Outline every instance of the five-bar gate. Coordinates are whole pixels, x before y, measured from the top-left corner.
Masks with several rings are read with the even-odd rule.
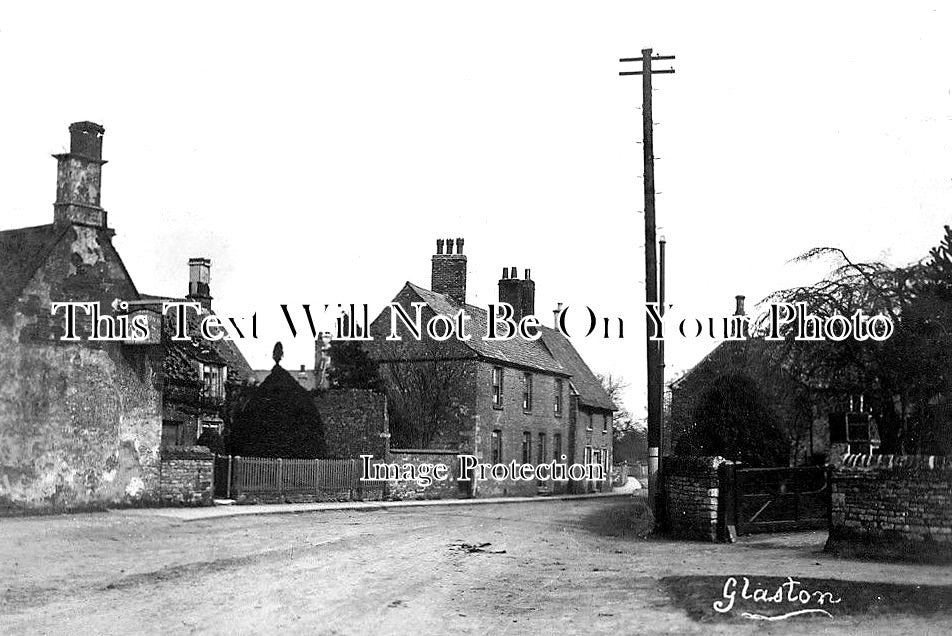
[[[721,485],[727,491],[721,494],[722,505],[726,505],[725,516],[727,523],[735,525],[737,534],[798,530],[821,529],[827,527],[829,520],[830,502],[829,467],[765,468],[743,468],[730,466]]]

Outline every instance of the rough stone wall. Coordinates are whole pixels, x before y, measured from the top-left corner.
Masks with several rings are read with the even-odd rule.
[[[17,301],[11,315],[0,322],[0,512],[65,510],[143,503],[154,500],[158,492],[161,425],[161,359],[152,347],[90,342],[68,343],[57,340],[63,332],[62,310],[56,317],[50,316],[50,300],[98,300],[108,314],[113,298],[135,299],[135,290],[109,239],[109,232],[73,225],[56,247],[45,265],[36,272]],[[84,338],[88,320],[80,320]]]
[[[831,524],[827,550],[841,555],[882,557],[944,562],[952,562],[952,457],[930,456],[846,455],[842,464],[832,471]]]
[[[174,447],[161,450],[159,490],[159,498],[162,504],[180,506],[210,506],[213,502],[214,456],[206,447]]]
[[[389,492],[389,499],[397,500],[418,499],[443,499],[467,497],[469,493],[467,484],[458,482],[458,469],[457,452],[450,450],[433,450],[391,449],[390,462],[402,466],[406,464],[412,464],[418,466],[423,463],[432,464],[445,464],[449,469],[449,477],[444,481],[432,481],[428,486],[421,485],[414,481],[390,481],[388,486]]]
[[[324,429],[324,435],[327,457],[331,459],[355,459],[364,454],[369,454],[381,459],[387,457],[389,427],[387,419],[387,403],[385,395],[368,390],[350,389],[322,391],[313,401],[319,412]]]
[[[664,506],[664,528],[669,535],[681,538],[716,541],[718,537],[718,511],[720,488],[718,469],[721,465],[729,462],[721,457],[664,457],[661,478]]]

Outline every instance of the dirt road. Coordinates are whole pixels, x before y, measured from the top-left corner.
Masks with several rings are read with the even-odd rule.
[[[952,633],[952,615],[927,613],[847,615],[764,624],[735,616],[697,617],[666,585],[666,577],[752,575],[952,585],[952,568],[839,561],[821,553],[825,532],[749,538],[731,546],[647,539],[643,497],[621,499],[240,517],[191,522],[119,512],[0,520],[0,634],[41,633],[100,634],[165,633],[513,633],[762,633],[764,629],[778,633]],[[706,606],[718,597],[709,598],[696,601]]]

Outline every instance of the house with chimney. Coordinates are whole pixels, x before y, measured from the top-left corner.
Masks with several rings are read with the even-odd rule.
[[[197,303],[201,311],[186,311],[187,331],[191,339],[183,341],[173,339],[174,313],[169,311],[161,320],[163,363],[163,396],[162,447],[196,445],[205,433],[224,434],[235,409],[234,399],[245,385],[254,379],[254,372],[243,355],[231,339],[212,341],[200,338],[200,320],[213,313],[211,290],[211,262],[209,258],[193,257],[188,260],[188,293],[184,298],[180,297],[141,294],[139,302],[133,304],[137,311],[147,312],[154,316],[160,315],[163,303],[178,301]]]
[[[364,343],[387,385],[389,404],[398,411],[406,400],[433,400],[433,409],[413,411],[421,419],[409,425],[433,426],[429,431],[400,431],[399,413],[391,413],[391,442],[432,450],[451,450],[475,455],[486,463],[598,463],[609,472],[612,464],[612,415],[615,408],[608,394],[569,340],[553,328],[542,327],[542,337],[534,341],[517,337],[502,341],[483,340],[489,318],[486,309],[467,304],[467,257],[463,252],[464,240],[437,239],[436,252],[431,259],[431,283],[428,289],[408,281],[392,300],[409,312],[420,302],[424,322],[438,314],[451,318],[463,309],[470,318],[471,339],[464,341],[453,338],[438,340],[426,336],[389,341],[390,311],[385,311],[370,324],[371,340]],[[485,482],[474,489],[477,496],[536,494],[540,492],[586,492],[611,489],[610,482]],[[504,268],[498,283],[499,301],[512,305],[516,321],[535,312],[535,283],[528,268],[520,278],[515,267]],[[421,395],[407,395],[406,386],[423,384],[426,388]]]
[[[54,156],[57,161],[56,192],[52,223],[0,232],[0,512],[79,508],[153,501],[163,498],[162,446],[195,443],[198,429],[172,433],[165,424],[170,421],[213,421],[221,416],[221,395],[250,369],[233,343],[171,342],[164,328],[159,297],[141,293],[112,242],[115,233],[101,204],[103,126],[88,121],[70,124],[70,150]],[[92,322],[78,311],[76,340],[65,340],[65,311],[51,312],[51,302],[97,302],[106,328],[109,314],[147,312],[151,337],[144,340],[90,340]],[[208,260],[196,259],[190,265],[190,296],[210,311]],[[126,311],[114,303],[117,299],[130,303]]]
[[[662,454],[677,454],[679,441],[696,426],[696,412],[702,400],[710,396],[719,380],[732,376],[740,376],[749,380],[759,389],[776,423],[789,437],[789,464],[796,465],[822,463],[837,440],[835,432],[831,435],[830,423],[838,416],[812,403],[809,379],[794,378],[787,370],[783,361],[784,349],[781,344],[765,340],[762,334],[745,332],[745,339],[723,341],[696,364],[668,384],[669,396],[663,434]],[[745,296],[736,295],[734,316],[745,316]],[[867,443],[876,437],[875,426],[869,425],[863,440]],[[844,423],[851,409],[844,409]],[[858,421],[856,414],[850,414],[851,421]],[[861,421],[870,422],[868,416]]]

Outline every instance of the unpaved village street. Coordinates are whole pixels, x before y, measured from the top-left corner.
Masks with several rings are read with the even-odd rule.
[[[701,616],[678,603],[669,578],[743,575],[940,585],[952,585],[952,568],[837,560],[822,553],[825,532],[746,537],[733,545],[646,539],[645,498],[637,496],[605,499],[231,517],[187,522],[146,511],[133,511],[0,519],[0,634],[269,633],[387,634],[392,633],[822,633],[952,633],[952,617],[947,613],[879,613],[796,618],[782,622],[752,621],[736,615]],[[713,587],[710,598],[697,601],[706,608],[719,597]]]

